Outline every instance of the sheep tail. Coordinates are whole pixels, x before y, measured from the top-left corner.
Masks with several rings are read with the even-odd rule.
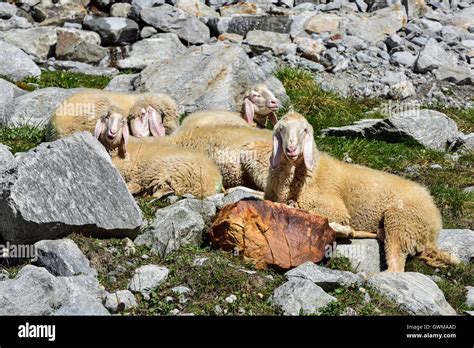
[[[429,244],[426,248],[421,254],[416,257],[425,262],[429,265],[433,267],[445,267],[449,265],[455,266],[461,263],[460,259],[456,256],[448,252],[441,250],[434,244]]]

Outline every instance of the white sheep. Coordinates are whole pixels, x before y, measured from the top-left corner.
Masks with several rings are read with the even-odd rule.
[[[274,125],[278,122],[277,117],[275,112],[280,108],[281,104],[272,92],[264,84],[259,84],[246,95],[243,100],[242,113],[220,110],[207,110],[194,112],[185,118],[182,123],[181,127],[186,128],[221,125],[228,125],[245,126],[249,125],[261,128],[265,128],[268,120]]]
[[[131,193],[135,195],[151,195],[158,198],[170,192],[180,195],[188,193],[201,198],[223,191],[222,178],[218,168],[213,161],[208,158],[205,153],[164,143],[155,138],[139,138],[131,137],[128,146],[129,159],[125,160],[117,156],[112,156],[112,161],[124,178]]]
[[[327,217],[329,221],[347,227],[375,233],[385,242],[386,259],[389,271],[403,272],[407,255],[415,255],[429,264],[436,266],[444,264],[458,264],[459,260],[454,256],[438,249],[436,243],[442,224],[441,216],[432,198],[426,189],[418,184],[400,177],[365,167],[345,163],[317,150],[313,135],[313,129],[306,119],[298,113],[290,112],[279,121],[274,130],[271,163],[265,193],[265,199],[283,203],[293,202],[297,207]]]
[[[266,183],[266,178],[268,174],[269,160],[272,149],[272,132],[268,130],[245,126],[240,126],[222,125],[218,127],[207,126],[195,128],[184,128],[162,139],[164,142],[202,151],[206,153],[218,166],[222,174],[224,187],[229,188],[239,186],[245,186],[263,191]]]
[[[51,123],[58,137],[63,137],[76,132],[85,131],[93,131],[95,124],[100,117],[108,111],[111,106],[119,108],[123,110],[130,123],[130,134],[138,137],[153,136],[163,136],[163,127],[165,133],[169,134],[175,130],[179,124],[179,114],[175,102],[167,96],[162,94],[141,94],[121,93],[95,89],[84,89],[66,99],[59,105],[52,118]],[[158,121],[161,120],[161,129]]]

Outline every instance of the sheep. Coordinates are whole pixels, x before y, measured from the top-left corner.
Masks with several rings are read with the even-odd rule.
[[[51,122],[57,137],[63,137],[79,131],[92,131],[97,120],[112,106],[118,107],[123,110],[130,123],[130,133],[138,137],[153,136],[163,136],[163,126],[165,134],[170,134],[179,126],[179,114],[175,102],[167,96],[162,94],[134,94],[113,92],[95,89],[84,89],[68,98],[62,102],[53,115]],[[157,119],[161,119],[162,127],[158,128]]]
[[[108,111],[103,116],[97,120],[94,131],[94,135],[104,146],[110,153],[114,150],[118,148],[118,156],[121,158],[128,159],[128,148],[129,130],[127,120],[124,116],[124,111],[114,106],[110,106]]]
[[[162,139],[167,143],[198,150],[205,152],[216,163],[220,170],[223,177],[223,184],[226,189],[238,186],[245,186],[263,191],[266,183],[266,177],[268,173],[269,160],[272,149],[272,132],[265,129],[261,129],[245,126],[239,126],[223,125],[218,127],[206,126],[195,128],[184,128]]]
[[[222,110],[210,110],[198,111],[191,114],[184,119],[181,127],[186,128],[199,127],[211,125],[218,125],[255,126],[261,128],[265,128],[269,119],[273,127],[278,122],[275,112],[280,108],[281,104],[271,91],[264,84],[259,84],[246,95],[243,100],[243,105],[241,113]]]
[[[131,137],[128,146],[129,160],[124,160],[117,155],[112,156],[112,161],[124,178],[131,193],[135,195],[151,195],[158,198],[170,192],[180,195],[190,193],[197,197],[203,198],[222,191],[222,178],[218,168],[213,161],[208,158],[205,153],[168,144],[158,141],[147,141],[155,138],[141,138]]]
[[[265,193],[265,199],[282,203],[294,202],[297,207],[326,217],[329,221],[347,228],[369,231],[385,242],[386,261],[390,272],[403,272],[407,255],[414,255],[434,266],[448,264],[457,265],[460,261],[456,257],[438,249],[436,242],[442,223],[441,215],[428,191],[418,184],[394,175],[371,169],[367,167],[349,164],[340,161],[324,153],[318,151],[313,136],[313,128],[303,116],[294,112],[289,112],[277,124],[273,133],[273,147],[269,172]]]

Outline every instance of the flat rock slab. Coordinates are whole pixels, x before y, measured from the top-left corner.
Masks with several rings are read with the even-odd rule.
[[[364,119],[357,122],[353,125],[348,126],[327,128],[323,130],[323,134],[337,136],[360,137],[383,140],[391,142],[410,141],[415,141],[428,148],[440,151],[446,150],[450,145],[454,143],[459,136],[459,132],[456,123],[444,114],[434,110],[424,109],[419,110],[414,110],[397,113],[385,119]]]
[[[368,279],[367,284],[383,295],[389,298],[401,306],[401,308],[410,313],[416,315],[456,315],[456,311],[452,308],[446,300],[443,293],[431,278],[422,274],[413,272],[395,273],[382,272],[373,276]]]
[[[318,262],[324,258],[327,246],[333,243],[335,239],[335,232],[329,227],[327,219],[281,204],[265,201],[244,200],[227,206],[222,209],[208,232],[208,239],[215,246],[228,251],[238,250],[244,259],[254,262],[256,267],[263,268],[267,267],[284,270],[297,266],[307,261]]]
[[[311,262],[305,262],[305,263],[285,273],[285,275],[288,279],[299,278],[306,279],[311,281],[326,291],[330,291],[340,286],[350,287],[349,286],[361,285],[364,283],[364,279],[358,275],[348,271],[344,271],[334,270],[317,265]]]
[[[5,76],[15,81],[19,81],[24,79],[28,77],[33,77],[41,75],[41,70],[29,56],[24,52],[20,49],[11,44],[0,40],[0,55],[2,58],[0,61],[0,75]]]
[[[102,145],[89,133],[83,132],[51,143],[44,143],[26,153],[18,154],[14,162],[6,168],[0,168],[0,233],[5,240],[14,243],[32,243],[39,240],[60,238],[74,232],[101,237],[135,237],[143,221],[141,212],[135,201],[129,192],[123,179],[112,163],[110,157]]]
[[[337,299],[328,294],[320,287],[309,280],[305,279],[300,279],[294,278],[283,284],[275,290],[271,298],[272,303],[283,311],[284,315],[290,315],[294,316],[299,315],[306,315],[317,314],[320,312],[318,311]]]

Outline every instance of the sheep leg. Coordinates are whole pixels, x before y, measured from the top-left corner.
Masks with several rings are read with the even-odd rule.
[[[338,238],[351,239],[376,239],[377,237],[377,233],[368,232],[364,231],[358,231],[354,230],[351,226],[345,226],[335,222],[330,222],[329,225],[336,233],[336,237]]]

